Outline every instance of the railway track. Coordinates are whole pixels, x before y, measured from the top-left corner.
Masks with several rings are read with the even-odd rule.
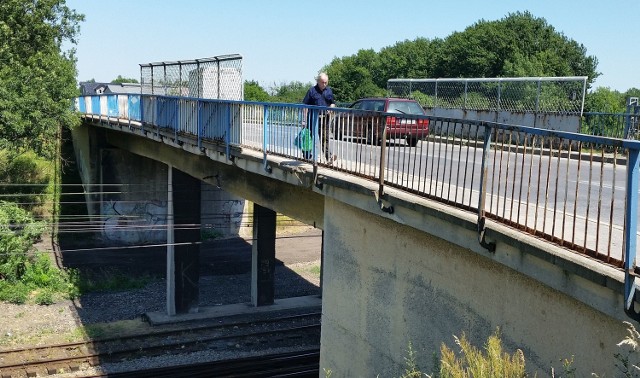
[[[90,376],[92,378],[104,377],[117,378],[144,378],[151,377],[155,378],[172,377],[217,377],[221,378],[228,377],[319,377],[319,363],[320,353],[319,349],[310,349],[310,350],[268,355],[211,362],[134,371]]]
[[[43,376],[66,372],[78,371],[85,367],[130,360],[175,354],[184,354],[207,350],[211,351],[238,350],[244,348],[256,348],[278,345],[314,343],[319,344],[320,313],[315,312],[268,319],[239,321],[222,324],[195,326],[185,329],[169,330],[145,334],[100,339],[91,341],[60,344],[10,350],[0,352],[0,378],[27,377]]]

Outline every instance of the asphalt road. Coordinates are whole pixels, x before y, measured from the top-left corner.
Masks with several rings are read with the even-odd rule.
[[[581,160],[552,157],[536,152],[532,155],[530,147],[526,154],[505,150],[493,150],[488,154],[487,175],[487,194],[484,207],[485,211],[526,227],[542,230],[546,233],[617,258],[622,257],[626,183],[626,165],[597,162],[598,155],[594,161],[586,160],[586,153]],[[473,208],[479,207],[483,152],[481,148],[448,144],[442,142],[422,141],[414,148],[406,147],[403,142],[393,141],[387,148],[385,180],[412,190]],[[379,174],[376,165],[379,160],[380,147],[346,141],[331,141],[331,148],[341,158],[333,164],[337,167],[375,177]]]
[[[588,152],[583,152],[582,160],[551,157],[528,148],[527,153],[500,150],[501,143],[495,143],[488,157],[487,190],[484,208],[487,212],[525,227],[535,229],[605,255],[621,259],[622,253],[625,207],[626,165],[598,164],[598,154],[592,162],[588,158]],[[473,208],[479,207],[483,152],[481,148],[463,145],[457,140],[452,144],[451,139],[420,141],[415,148],[406,147],[403,140],[393,140],[387,145],[385,180],[405,188]],[[336,168],[377,179],[379,175],[380,147],[356,141],[330,139],[330,152],[338,158],[332,165]],[[243,143],[273,152],[300,158],[302,153],[292,144],[299,127],[271,124],[267,130],[267,144],[263,145],[262,125],[246,124],[243,133]],[[316,150],[320,152],[320,145],[316,143]]]

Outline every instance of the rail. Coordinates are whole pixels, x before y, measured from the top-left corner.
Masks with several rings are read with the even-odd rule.
[[[496,247],[484,238],[484,224],[490,218],[625,271],[625,309],[630,316],[640,319],[633,306],[636,290],[636,257],[640,142],[488,122],[300,105],[145,95],[103,95],[77,98],[76,105],[78,111],[105,119],[114,118],[129,120],[129,126],[157,132],[161,130],[174,134],[176,139],[190,135],[201,148],[203,141],[220,143],[228,152],[232,146],[262,151],[266,170],[268,155],[279,155],[363,177],[379,183],[379,196],[383,198],[386,185],[477,213],[478,219],[478,240],[489,251]],[[393,208],[380,207],[391,213]]]

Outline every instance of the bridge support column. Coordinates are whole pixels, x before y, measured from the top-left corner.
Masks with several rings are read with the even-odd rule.
[[[200,205],[200,181],[178,170],[169,167],[169,177],[167,236],[167,315],[173,315],[183,313],[192,313],[198,311],[199,293],[199,251],[201,210]]]
[[[252,270],[251,281],[251,297],[253,306],[259,306],[270,305],[274,303],[274,287],[275,253],[276,221],[276,212],[267,208],[261,206],[254,203],[253,220]]]

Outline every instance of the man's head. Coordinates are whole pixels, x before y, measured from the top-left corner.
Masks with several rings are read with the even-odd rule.
[[[321,89],[319,90],[323,90],[327,87],[328,83],[328,76],[325,72],[321,72],[316,78],[318,87]]]

